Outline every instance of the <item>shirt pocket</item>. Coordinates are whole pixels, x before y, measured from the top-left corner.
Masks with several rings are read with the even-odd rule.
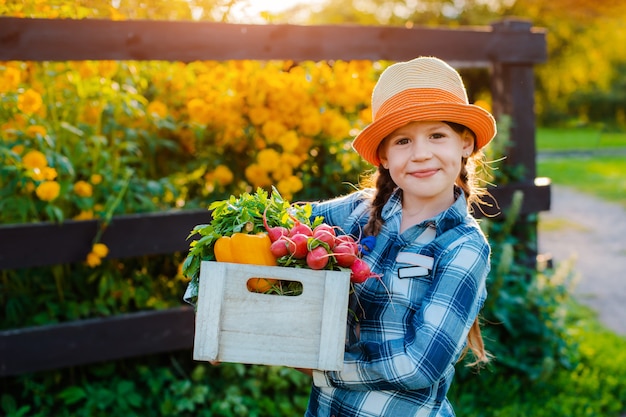
[[[393,285],[393,297],[397,303],[399,302],[414,310],[418,310],[422,304],[424,298],[432,284],[432,279],[431,270],[419,270],[414,267],[399,267],[395,275]]]

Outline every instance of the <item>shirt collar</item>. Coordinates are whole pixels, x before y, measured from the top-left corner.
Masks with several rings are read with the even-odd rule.
[[[467,204],[464,192],[461,188],[455,185],[454,193],[456,198],[454,203],[447,209],[435,216],[420,223],[420,227],[429,224],[434,225],[437,231],[437,236],[445,231],[463,223],[465,218],[468,214]],[[401,213],[402,207],[401,191],[398,187],[393,193],[383,208],[382,215],[383,220],[386,222],[392,217]]]

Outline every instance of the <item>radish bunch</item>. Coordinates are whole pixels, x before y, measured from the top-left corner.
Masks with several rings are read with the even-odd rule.
[[[283,226],[269,227],[265,213],[263,219],[265,228],[272,243],[270,250],[277,259],[277,263],[282,266],[292,266],[307,267],[314,270],[345,268],[351,268],[351,282],[356,283],[362,283],[367,279],[374,276],[366,262],[359,257],[359,244],[351,235],[337,234],[335,228],[327,224],[323,223],[313,228],[293,218],[295,224],[289,229]]]

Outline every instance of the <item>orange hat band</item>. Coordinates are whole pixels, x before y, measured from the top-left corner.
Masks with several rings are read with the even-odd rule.
[[[435,103],[455,103],[468,105],[468,103],[456,95],[444,90],[433,88],[411,88],[403,91],[391,97],[382,104],[374,116],[374,120],[385,116],[386,114],[394,112],[399,109],[424,103],[432,104]]]

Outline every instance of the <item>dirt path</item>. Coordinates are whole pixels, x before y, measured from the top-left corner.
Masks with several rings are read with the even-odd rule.
[[[579,275],[575,293],[577,299],[597,311],[601,322],[618,334],[626,335],[626,209],[621,205],[607,202],[568,188],[552,185],[552,210],[540,213],[539,253],[551,253],[556,263],[572,259],[574,263],[574,270]]]

